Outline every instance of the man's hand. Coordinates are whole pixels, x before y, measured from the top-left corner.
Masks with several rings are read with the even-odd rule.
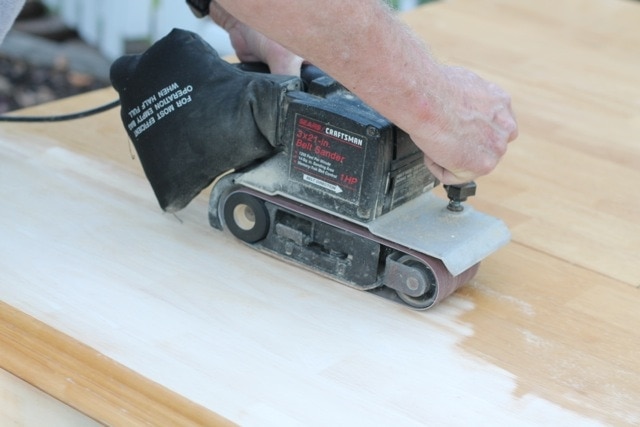
[[[426,165],[439,180],[446,184],[469,182],[492,171],[506,151],[508,143],[517,137],[517,126],[509,96],[496,85],[463,68],[444,66],[434,59],[424,42],[398,18],[383,0],[323,0],[322,7],[313,7],[313,0],[220,0],[210,2],[211,17],[229,33],[240,60],[260,60],[268,63],[273,72],[298,74],[302,59],[286,50],[282,45],[299,54],[331,75],[370,106],[406,132],[424,153]],[[267,40],[263,34],[283,44]],[[243,22],[258,30],[250,30]],[[226,10],[243,21],[236,20]]]
[[[467,182],[492,171],[506,152],[508,143],[518,136],[517,126],[509,95],[496,85],[484,80],[474,73],[464,68],[443,66],[444,84],[437,95],[439,105],[428,108],[435,115],[426,119],[422,128],[410,134],[413,140],[425,153],[425,163],[435,176],[445,184],[453,184]]]

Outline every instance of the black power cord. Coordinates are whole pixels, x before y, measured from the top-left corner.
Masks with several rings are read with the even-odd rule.
[[[120,105],[120,100],[116,100],[101,106],[74,113],[60,115],[40,116],[22,116],[0,115],[0,122],[58,122],[79,119],[100,113],[116,107]]]

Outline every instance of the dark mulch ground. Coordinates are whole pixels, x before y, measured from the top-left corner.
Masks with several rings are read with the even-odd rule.
[[[92,90],[108,86],[109,82],[97,77],[71,69],[64,57],[60,57],[51,64],[44,65],[32,63],[20,57],[0,55],[0,113],[30,106],[78,94]],[[74,31],[57,24],[51,25],[55,21],[43,5],[37,1],[28,1],[14,28],[27,31],[30,35],[58,43],[71,41],[75,43],[82,42]]]
[[[0,113],[43,103],[100,88],[105,87],[107,83],[89,75],[70,70],[63,64],[51,67],[34,65],[20,59],[0,57]]]

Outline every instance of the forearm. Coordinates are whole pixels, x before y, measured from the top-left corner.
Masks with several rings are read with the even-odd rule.
[[[432,121],[439,108],[437,87],[443,84],[444,75],[421,41],[414,36],[383,2],[376,0],[322,0],[298,0],[294,2],[287,0],[218,0],[219,5],[237,18],[323,69],[355,93],[371,106],[402,128],[413,129],[425,122]],[[216,5],[212,4],[212,15],[217,22],[222,23],[216,17]],[[407,111],[414,112],[408,116]]]

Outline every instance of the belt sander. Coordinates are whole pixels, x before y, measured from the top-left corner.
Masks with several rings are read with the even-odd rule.
[[[464,201],[476,191],[475,183],[445,187],[449,201],[431,191],[440,184],[424,165],[422,153],[407,134],[362,102],[338,82],[314,66],[305,66],[300,77],[272,75],[262,64],[228,64],[197,34],[176,29],[141,54],[121,57],[112,64],[111,80],[122,101],[121,117],[162,210],[169,212],[179,211],[213,182],[209,201],[209,222],[214,229],[224,230],[259,251],[296,264],[344,284],[417,309],[430,308],[475,276],[480,261],[508,242],[511,235],[502,221],[475,210]]]

